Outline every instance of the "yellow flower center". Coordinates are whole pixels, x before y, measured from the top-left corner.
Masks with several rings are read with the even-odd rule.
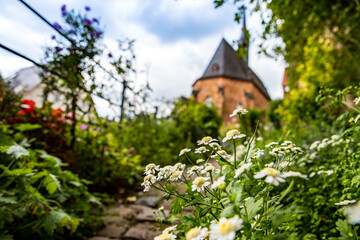
[[[218,232],[222,235],[226,235],[233,231],[234,230],[234,226],[233,225],[230,221],[225,221],[227,222],[224,222],[220,224],[219,223]]]
[[[208,136],[204,137],[203,137],[201,141],[207,143],[211,141],[212,139],[212,137]]]
[[[205,181],[204,177],[199,177],[195,178],[195,179],[193,184],[198,187],[202,186],[205,182]]]
[[[266,171],[266,175],[271,176],[278,176],[279,175],[279,171],[278,171],[275,169],[271,168],[267,168]]]
[[[144,181],[149,181],[155,176],[151,174],[148,175],[144,177]]]
[[[166,172],[170,172],[171,170],[171,166],[166,166],[162,169]]]
[[[182,164],[181,163],[177,163],[173,166],[177,168],[181,167]]]
[[[199,228],[196,227],[191,229],[186,233],[186,239],[189,240],[190,240],[200,235],[201,232]]]
[[[290,148],[290,149],[294,147],[291,145],[289,145],[288,148]]]
[[[179,177],[180,173],[179,171],[174,171],[171,176],[172,178],[176,178]]]
[[[227,132],[226,137],[231,137],[229,138],[236,136],[236,135],[240,135],[240,132],[238,130],[234,129],[235,130],[231,130]]]
[[[222,156],[227,155],[227,152],[223,150],[219,150],[221,151],[217,151],[217,155],[218,154]]]
[[[153,169],[155,166],[155,164],[151,163],[152,164],[148,164],[146,167],[146,169],[147,171]]]
[[[252,156],[252,157],[256,157],[258,154],[257,153],[253,153]]]
[[[215,167],[213,166],[207,166],[205,169],[205,171],[214,171],[215,169]]]
[[[210,233],[208,231],[204,236],[205,239],[209,239],[210,235]]]
[[[159,239],[164,240],[170,240],[171,238],[170,234],[162,234],[158,236]]]

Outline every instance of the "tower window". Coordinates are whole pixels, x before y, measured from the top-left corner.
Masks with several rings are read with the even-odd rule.
[[[211,67],[212,72],[218,72],[219,70],[219,65],[216,63],[214,63]]]
[[[225,87],[221,86],[219,87],[218,88],[218,93],[222,95],[224,95],[224,91]]]
[[[192,95],[195,97],[193,98],[197,98],[198,95],[200,91],[200,89],[195,89],[197,90],[193,90]]]
[[[254,96],[252,92],[246,92],[245,90],[245,97],[248,99],[254,99]]]

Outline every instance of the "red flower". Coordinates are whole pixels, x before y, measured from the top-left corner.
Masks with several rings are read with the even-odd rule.
[[[22,105],[21,106],[22,110],[21,110],[17,113],[20,115],[30,114],[35,111],[35,102],[32,100],[27,99],[23,99],[22,101]]]
[[[51,111],[51,115],[56,118],[60,117],[64,112],[62,109],[58,108],[59,109],[52,109]]]

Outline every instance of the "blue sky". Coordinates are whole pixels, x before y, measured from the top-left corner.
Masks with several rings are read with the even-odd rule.
[[[223,37],[230,43],[239,38],[241,26],[233,21],[236,8],[230,3],[216,10],[211,0],[79,0],[75,1],[43,0],[27,0],[28,3],[48,19],[52,23],[56,21],[61,23],[60,8],[62,4],[66,4],[68,9],[74,9],[78,11],[84,11],[84,6],[91,6],[90,17],[100,17],[101,24],[105,27],[104,41],[110,49],[116,49],[116,39],[127,37],[135,40],[135,50],[137,58],[137,67],[140,72],[145,69],[145,65],[150,65],[148,79],[153,90],[152,97],[170,99],[181,96],[189,96],[191,92],[191,87],[195,80],[201,76],[220,42]],[[19,1],[0,0],[0,43],[10,47],[38,61],[43,57],[43,47],[52,44],[51,37],[55,32],[27,9]],[[256,14],[251,16],[248,11],[247,26],[253,37],[250,49],[250,66],[261,79],[268,90],[272,98],[282,98],[281,84],[285,63],[281,60],[277,62],[264,56],[258,56],[256,44],[260,41],[261,26],[259,18]],[[14,73],[20,68],[30,66],[31,64],[0,49],[0,71],[5,77]],[[146,74],[139,74],[139,82],[144,81]]]

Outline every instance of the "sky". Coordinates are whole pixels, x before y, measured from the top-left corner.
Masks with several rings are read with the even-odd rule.
[[[230,2],[215,10],[213,0],[75,0],[27,0],[26,2],[52,23],[57,22],[62,23],[60,8],[65,3],[68,9],[85,12],[84,7],[88,5],[91,9],[88,16],[99,18],[101,24],[104,28],[104,41],[109,49],[116,49],[118,39],[130,38],[135,40],[136,67],[139,73],[139,82],[148,80],[153,91],[151,95],[157,99],[173,99],[181,96],[190,97],[192,84],[201,77],[223,37],[231,44],[240,37],[241,26],[233,20],[236,7]],[[44,47],[52,44],[51,35],[57,35],[55,31],[48,26],[18,1],[14,0],[0,0],[0,43],[13,49],[39,62],[44,56]],[[257,44],[261,41],[259,37],[262,30],[259,14],[251,14],[247,10],[247,27],[252,36],[250,44],[249,66],[262,80],[272,99],[283,98],[281,83],[285,66],[284,61],[271,59],[263,55],[258,55]],[[29,62],[0,49],[0,73],[5,77],[10,76],[23,67],[32,66]]]

